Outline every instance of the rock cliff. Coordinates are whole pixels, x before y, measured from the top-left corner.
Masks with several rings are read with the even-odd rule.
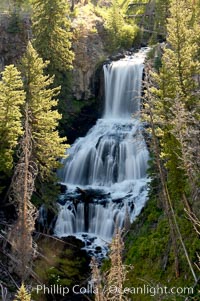
[[[73,82],[72,83],[72,89],[71,93],[74,99],[81,100],[87,100],[96,96],[96,82],[95,75],[98,68],[105,59],[107,55],[104,49],[104,38],[105,34],[103,26],[103,20],[95,14],[90,4],[83,5],[78,5],[76,8],[76,16],[72,22],[73,40],[72,46],[75,53],[74,67],[72,73]],[[23,20],[19,25],[6,14],[0,13],[0,71],[2,71],[5,65],[17,62],[24,52],[28,37],[31,36],[31,24],[29,16],[23,16]]]
[[[19,23],[15,22],[17,21],[8,16],[8,14],[0,13],[0,71],[4,70],[5,65],[16,63],[23,54],[25,50],[28,38],[30,34],[30,19],[28,16],[24,16],[23,20]]]
[[[95,96],[95,76],[98,66],[102,64],[105,59],[107,55],[106,51],[104,49],[104,38],[105,34],[103,26],[103,20],[94,13],[91,8],[89,4],[88,5],[82,6],[78,8],[78,15],[74,20],[72,24],[73,30],[74,32],[73,49],[75,53],[75,57],[73,73],[73,85],[72,92],[74,97],[79,100],[86,100]]]

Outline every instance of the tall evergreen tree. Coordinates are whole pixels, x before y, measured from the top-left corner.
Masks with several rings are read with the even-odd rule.
[[[156,1],[155,10],[155,17],[154,30],[155,30],[162,33],[166,33],[166,29],[167,17],[169,16],[169,12],[170,0],[158,0]]]
[[[156,111],[156,115],[160,117],[158,122],[161,125],[159,133],[161,137],[162,148],[163,150],[162,154],[165,158],[168,171],[168,179],[171,186],[171,192],[180,194],[184,190],[185,182],[185,176],[180,167],[182,160],[182,150],[179,142],[173,133],[173,126],[172,122],[174,115],[172,108],[176,98],[183,104],[186,110],[190,110],[197,106],[197,99],[195,92],[197,85],[195,77],[199,72],[200,66],[198,59],[198,46],[196,42],[196,37],[198,34],[198,21],[193,19],[193,8],[190,0],[172,0],[170,8],[170,15],[167,26],[168,35],[167,40],[169,46],[165,48],[162,60],[162,67],[159,75],[153,75],[160,89],[152,89],[156,96],[155,103]]]
[[[199,27],[198,20],[193,20],[193,8],[190,0],[185,1],[183,0],[174,0],[171,2],[170,13],[170,18],[168,18],[167,32],[168,32],[167,42],[169,43],[170,47],[166,48],[164,53],[163,58],[164,73],[168,73],[168,81],[164,84],[166,84],[166,89],[165,87],[167,93],[166,97],[173,99],[178,95],[183,98],[186,105],[190,105],[193,103],[193,99],[192,95],[196,88],[196,83],[193,77],[198,74],[200,69],[200,65],[198,59],[198,46],[196,42],[196,37],[199,36]]]
[[[59,165],[58,159],[64,156],[67,145],[63,143],[66,139],[64,138],[60,138],[57,130],[58,122],[61,116],[55,109],[57,105],[57,101],[55,98],[59,94],[60,88],[50,88],[54,78],[44,74],[44,70],[48,65],[40,58],[30,42],[29,41],[26,52],[22,60],[21,68],[24,81],[24,87],[26,94],[26,102],[28,103],[31,114],[31,121],[33,144],[33,158],[35,159],[39,169],[39,172],[42,176],[51,174],[52,169],[57,168]]]
[[[123,17],[118,0],[113,0],[112,3],[111,7],[108,12],[107,19],[105,23],[105,27],[109,34],[109,47],[112,51],[113,50],[120,46],[121,38],[121,30],[124,23]]]
[[[0,82],[0,171],[8,172],[12,168],[13,164],[13,156],[14,150],[17,144],[19,136],[22,135],[21,115],[20,108],[23,104],[25,100],[25,94],[23,90],[23,85],[20,74],[14,65],[10,65],[5,68],[1,75],[2,79]]]
[[[66,0],[33,0],[33,19],[32,17],[33,24],[34,46],[41,57],[45,60],[50,61],[49,70],[54,71],[56,70],[61,71],[65,71],[71,68],[72,61],[74,56],[71,50],[71,41],[72,35],[70,31],[69,8]]]
[[[172,0],[170,4],[170,16],[167,21],[167,44],[162,59],[162,67],[159,74],[153,73],[154,83],[154,88],[150,89],[153,94],[150,95],[151,108],[150,113],[154,120],[153,125],[154,134],[159,138],[161,153],[157,149],[156,153],[162,176],[163,187],[166,192],[169,208],[169,221],[172,220],[172,225],[181,244],[189,265],[190,269],[195,281],[197,277],[185,246],[179,226],[180,220],[176,217],[176,213],[184,215],[184,208],[188,209],[190,214],[190,205],[187,201],[185,196],[186,194],[191,198],[188,187],[189,177],[193,176],[194,169],[191,163],[191,151],[186,150],[192,146],[190,144],[196,131],[196,127],[197,109],[199,101],[197,82],[196,77],[199,73],[200,68],[198,52],[197,37],[199,34],[199,22],[194,13],[193,4],[191,0]],[[196,154],[192,151],[192,157],[194,160]],[[192,134],[187,135],[189,129]],[[195,150],[197,145],[193,143]],[[163,168],[164,164],[165,170]]]

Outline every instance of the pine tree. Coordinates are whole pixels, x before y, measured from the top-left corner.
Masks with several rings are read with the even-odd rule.
[[[124,21],[123,17],[118,0],[113,0],[112,3],[111,8],[109,9],[105,24],[105,27],[108,32],[109,36],[109,49],[111,50],[115,50],[115,49],[120,47],[121,41],[121,31],[123,24],[124,26]]]
[[[71,41],[72,35],[70,31],[69,8],[65,0],[33,0],[33,25],[34,45],[39,55],[46,61],[47,59],[50,63],[49,70],[54,73],[55,70],[60,71],[65,71],[70,70],[74,55],[71,49]]]
[[[2,73],[2,79],[0,82],[0,171],[6,172],[10,171],[13,165],[13,156],[18,140],[19,136],[22,135],[21,114],[20,110],[25,100],[25,95],[23,89],[23,84],[19,72],[14,65],[8,65]]]
[[[27,291],[23,283],[22,284],[17,293],[15,297],[14,301],[31,301],[31,296]]]
[[[169,174],[172,170],[166,170],[164,167],[164,163],[162,154],[163,148],[163,143],[159,146],[160,139],[158,139],[160,135],[158,134],[163,132],[159,126],[163,125],[164,115],[161,120],[159,114],[158,106],[159,100],[154,96],[156,95],[151,94],[154,89],[150,89],[150,87],[155,86],[152,82],[152,74],[150,71],[150,67],[146,68],[145,77],[146,94],[147,102],[145,106],[147,111],[148,116],[147,119],[149,123],[151,128],[152,140],[152,149],[155,156],[155,163],[157,167],[158,171],[159,178],[161,182],[162,192],[162,197],[163,209],[168,219],[169,224],[170,228],[170,235],[172,240],[175,262],[175,267],[176,277],[179,277],[179,254],[178,250],[177,237],[180,242],[190,270],[196,283],[197,278],[190,258],[186,247],[179,227],[178,220],[176,215],[176,211],[180,210],[176,203],[174,207],[175,199],[171,189],[171,184],[169,181]],[[155,73],[154,76],[155,79]],[[163,135],[160,136],[163,137]]]
[[[168,171],[168,182],[171,188],[171,192],[179,198],[184,190],[186,173],[185,173],[179,168],[182,163],[182,151],[180,142],[173,133],[174,126],[172,122],[174,115],[172,108],[176,98],[183,104],[186,110],[191,110],[195,108],[198,102],[198,99],[195,94],[197,87],[197,82],[194,77],[199,73],[200,67],[198,59],[198,47],[196,38],[198,35],[198,30],[199,26],[197,20],[193,18],[193,9],[190,0],[186,1],[182,0],[172,0],[170,8],[170,15],[167,26],[168,35],[167,40],[169,46],[165,48],[162,60],[162,67],[159,76],[154,73],[154,78],[159,88],[157,89],[151,89],[155,96],[155,100],[156,116],[159,116],[159,132],[161,140],[162,151],[162,155],[166,162],[166,166]]]
[[[198,46],[196,42],[196,39],[199,34],[199,25],[197,20],[193,21],[193,12],[192,5],[190,0],[185,1],[183,0],[174,0],[171,2],[170,13],[170,18],[168,18],[168,22],[167,29],[168,35],[167,42],[169,43],[169,47],[165,49],[164,55],[162,60],[165,72],[167,72],[168,76],[168,81],[164,84],[166,84],[166,89],[165,87],[167,93],[166,97],[173,99],[178,95],[183,98],[183,100],[187,106],[193,105],[193,92],[195,91],[197,84],[194,80],[194,76],[198,74],[200,69],[200,65],[198,59]]]
[[[198,52],[197,36],[199,36],[199,26],[198,21],[194,13],[193,5],[191,0],[172,0],[170,6],[170,16],[167,21],[167,44],[162,59],[162,67],[159,74],[154,73],[150,76],[154,81],[153,88],[150,89],[148,97],[150,117],[153,131],[156,159],[162,183],[164,204],[168,218],[174,247],[175,260],[178,264],[178,257],[176,236],[181,244],[191,272],[196,282],[197,278],[194,270],[192,262],[189,257],[179,226],[179,222],[176,216],[177,212],[184,214],[184,206],[189,211],[189,215],[192,217],[190,205],[186,198],[186,193],[188,193],[188,181],[194,171],[193,165],[191,161],[195,159],[196,151],[191,151],[191,142],[197,148],[192,137],[197,128],[196,124],[198,101],[198,84],[196,77],[199,72],[200,68]],[[177,264],[176,275],[180,274],[179,273]],[[188,135],[188,129],[191,133]]]
[[[156,2],[155,11],[155,15],[154,30],[155,30],[162,33],[166,33],[166,22],[168,15],[169,17],[169,12],[170,0],[157,0]]]
[[[55,108],[57,105],[57,100],[54,99],[58,95],[60,88],[50,88],[50,86],[53,82],[53,77],[44,74],[44,70],[48,65],[40,58],[30,42],[29,41],[25,55],[22,59],[21,68],[24,81],[24,87],[26,94],[26,102],[28,103],[31,114],[31,121],[33,144],[33,157],[36,161],[41,176],[48,176],[51,174],[52,170],[60,166],[58,159],[64,156],[67,145],[63,143],[66,139],[64,138],[60,138],[57,130],[58,122],[61,116]]]

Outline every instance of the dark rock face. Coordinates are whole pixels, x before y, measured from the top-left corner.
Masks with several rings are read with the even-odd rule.
[[[95,124],[97,119],[101,116],[101,102],[98,103],[97,99],[96,101],[91,103],[91,104],[86,105],[76,117],[73,121],[71,126],[67,128],[65,132],[69,143],[72,144],[75,140],[76,138],[80,137],[84,137],[90,128]]]
[[[0,71],[4,70],[5,65],[16,63],[23,54],[26,48],[26,45],[28,40],[28,36],[30,33],[31,24],[30,23],[30,18],[27,16],[23,16],[23,17],[19,24],[15,24],[11,23],[13,22],[11,18],[6,14],[0,14]]]

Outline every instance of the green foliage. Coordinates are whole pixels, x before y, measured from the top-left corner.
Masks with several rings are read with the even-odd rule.
[[[34,46],[41,57],[45,60],[50,61],[49,69],[53,71],[57,70],[65,72],[71,68],[72,61],[74,56],[71,50],[71,41],[72,35],[70,31],[69,8],[65,0],[33,0],[33,15],[32,19],[33,23]]]
[[[81,257],[77,256],[75,262],[74,259],[74,254],[72,250],[68,249],[66,249],[62,254],[60,258],[57,259],[57,267],[53,267],[47,271],[47,276],[50,284],[55,284],[57,283],[63,286],[73,286],[75,282],[77,283],[83,279],[83,269],[81,274],[81,271],[80,273],[82,266],[86,264],[86,259]]]
[[[198,278],[198,271],[193,263],[198,263],[199,243],[197,235],[185,213],[185,209],[187,201],[183,202],[184,196],[188,190],[188,185],[190,165],[188,163],[193,153],[188,151],[192,146],[196,147],[190,136],[190,132],[195,129],[196,110],[198,103],[197,82],[195,78],[199,71],[199,62],[197,42],[198,30],[198,19],[193,15],[192,1],[172,0],[170,4],[170,16],[167,23],[167,29],[168,33],[166,46],[157,72],[150,72],[150,82],[153,87],[149,90],[148,99],[151,115],[151,125],[154,130],[158,147],[154,151],[162,170],[167,191],[171,200],[177,227],[176,229],[179,239],[182,235],[182,242],[177,241],[178,247],[178,258],[180,270],[180,277],[175,278],[174,267],[174,255],[172,238],[174,234],[170,235],[168,218],[165,216],[166,212],[159,204],[163,197],[159,185],[157,191],[152,194],[152,187],[155,180],[151,184],[150,199],[143,213],[133,226],[133,230],[128,241],[128,262],[131,261],[135,267],[134,273],[130,275],[130,285],[135,286],[141,285],[145,282],[154,286],[158,283],[162,285],[168,284],[168,287],[177,286],[183,286],[187,278],[187,285],[193,286],[193,277],[187,263],[185,251],[183,251],[183,243],[184,243],[193,267]],[[149,296],[140,296],[133,300],[148,300]],[[182,296],[176,295],[173,300],[182,300]],[[151,61],[155,58],[156,51],[151,53]],[[197,297],[197,288],[194,295],[194,301]],[[192,194],[188,194],[189,200],[192,200]],[[155,300],[160,297],[166,299],[162,296],[155,296]],[[150,116],[146,116],[146,120],[150,121]],[[157,211],[160,206],[161,212]],[[155,174],[150,169],[150,173]]]
[[[70,71],[72,67],[72,62],[74,58],[74,55],[71,49],[71,38],[72,40],[71,25],[69,15],[70,13],[68,3],[64,0],[49,0],[45,1],[41,0],[33,0],[32,27],[34,39],[33,43],[38,53],[44,60],[48,60],[49,62],[48,66],[46,66],[46,74],[55,75],[55,80],[52,86],[54,87],[61,86],[58,105],[57,107],[62,116],[59,122],[59,130],[66,121],[68,113],[66,112],[67,104],[67,100],[69,93],[69,88],[71,81]],[[62,130],[60,135],[64,135]]]
[[[0,3],[0,11],[3,12],[15,13],[16,11],[17,6],[20,9],[17,11],[22,12],[30,12],[31,10],[30,8],[31,4],[31,0],[1,0]]]
[[[40,281],[48,286],[56,284],[63,286],[67,286],[72,292],[72,287],[77,284],[81,284],[88,277],[89,269],[88,267],[90,259],[88,255],[87,257],[86,251],[79,249],[84,246],[82,243],[74,238],[73,242],[68,244],[67,242],[55,240],[54,239],[45,238],[39,241],[39,247],[44,257],[38,259],[35,263],[35,271]],[[34,294],[34,300],[41,300],[39,294]],[[42,295],[42,300],[46,300],[44,295]]]
[[[131,0],[133,1],[128,1],[128,4],[126,0],[126,6],[129,13],[130,14],[135,13],[133,14],[139,15],[137,14],[141,14],[145,12],[146,4],[150,1],[146,0]],[[121,2],[123,2],[122,0]]]
[[[11,1],[15,7],[22,7],[22,5],[26,2],[28,1],[24,0],[11,0]]]
[[[21,31],[22,29],[22,23],[21,19],[19,15],[13,12],[10,17],[9,24],[7,30],[8,34],[9,33],[15,34]]]
[[[112,4],[107,13],[105,17],[105,29],[107,30],[108,34],[108,45],[107,47],[109,51],[113,51],[121,47],[123,47],[127,48],[132,46],[133,42],[138,30],[137,26],[135,24],[131,25],[127,23],[126,22],[118,1],[112,1]]]
[[[151,61],[153,66],[156,71],[156,72],[160,72],[159,71],[162,66],[162,55],[161,50],[159,46],[161,44],[157,44],[153,46],[152,46],[151,50],[148,52],[147,56],[147,60],[150,60]]]
[[[121,42],[121,46],[125,48],[130,48],[133,44],[133,42],[138,32],[139,28],[135,25],[128,24],[124,24],[121,29],[120,36]]]
[[[168,20],[167,30],[168,32],[168,38],[167,40],[170,46],[169,48],[166,48],[163,57],[163,65],[165,65],[165,69],[170,75],[170,81],[165,84],[167,84],[167,88],[176,85],[176,87],[170,97],[174,97],[178,94],[180,96],[184,98],[184,102],[191,103],[192,99],[191,100],[192,92],[195,90],[196,86],[193,76],[199,72],[200,65],[197,59],[198,48],[196,40],[199,35],[199,26],[197,23],[197,21],[192,23],[193,13],[191,7],[190,1],[184,1],[181,0],[177,1],[172,1],[170,9],[171,16]]]
[[[32,120],[31,121],[33,145],[33,155],[37,162],[41,176],[49,176],[54,168],[57,168],[60,164],[56,159],[63,157],[68,146],[63,143],[66,139],[60,138],[57,129],[58,121],[62,116],[54,109],[57,105],[57,100],[55,100],[61,88],[50,88],[50,86],[53,82],[53,78],[48,75],[44,75],[44,70],[48,64],[43,62],[29,41],[26,52],[21,62],[21,68],[24,81],[24,87],[26,94],[26,100],[29,104],[29,108],[31,111]]]
[[[13,300],[15,301],[31,301],[31,296],[27,291],[23,283],[22,284],[18,291],[16,295],[16,299]]]
[[[168,221],[161,208],[158,199],[151,197],[143,211],[133,224],[126,240],[126,264],[132,264],[134,268],[130,272],[127,277],[126,287],[143,287],[145,284],[151,286],[156,287],[158,284],[160,287],[168,286],[168,288],[173,287],[184,287],[187,279],[187,286],[193,286],[193,278],[192,278],[187,265],[183,251],[179,250],[179,257],[181,268],[181,275],[179,278],[175,278],[173,249],[170,235]],[[186,242],[186,246],[189,251],[189,255],[192,261],[197,261],[196,252],[199,248],[198,236],[193,232],[192,227],[186,217],[183,216],[179,218],[179,223],[184,239]],[[130,294],[130,300],[141,301],[158,300],[159,297],[168,300],[166,295],[152,297],[148,294],[137,294],[139,295]],[[177,295],[175,300],[182,300],[182,296]],[[196,288],[194,296],[198,296],[198,288]]]
[[[106,18],[105,27],[108,32],[109,36],[109,41],[110,41],[109,45],[109,49],[112,50],[114,50],[120,46],[120,32],[124,22],[123,21],[123,16],[120,9],[118,2],[119,1],[113,1],[112,4],[111,8],[109,10]]]
[[[154,29],[159,32],[164,32],[162,33],[166,34],[166,30],[167,18],[169,16],[169,12],[170,0],[157,0],[156,3],[155,10],[155,14]]]
[[[46,178],[42,179],[39,176],[36,180],[35,187],[36,185],[36,193],[33,194],[32,199],[32,203],[38,208],[43,204],[45,204],[45,207],[52,212],[56,213],[57,215],[58,210],[56,202],[59,194],[60,194],[60,189],[59,185],[55,184],[58,182],[58,177],[57,179],[56,174],[52,173],[51,177]]]
[[[198,59],[198,47],[196,41],[198,34],[198,29],[197,21],[193,20],[193,13],[190,1],[171,1],[170,12],[171,14],[168,20],[167,28],[168,32],[168,39],[167,37],[168,47],[164,48],[164,53],[162,59],[162,66],[159,70],[159,75],[153,74],[154,79],[158,88],[152,88],[151,90],[154,96],[154,113],[157,125],[156,132],[157,135],[160,139],[162,150],[161,157],[165,163],[168,173],[168,182],[171,195],[176,199],[181,197],[181,195],[187,187],[186,180],[186,174],[187,170],[183,171],[182,165],[182,157],[183,151],[181,148],[181,143],[174,135],[173,131],[177,124],[172,124],[172,121],[175,117],[174,110],[172,110],[176,99],[183,104],[186,110],[190,110],[196,107],[198,100],[194,92],[197,87],[197,83],[194,79],[196,74],[198,74],[200,66]]]
[[[25,95],[23,89],[23,85],[20,74],[14,65],[8,65],[2,73],[2,79],[0,82],[0,171],[8,172],[12,169],[13,165],[13,157],[14,151],[17,145],[19,137],[22,135],[21,114],[20,110],[25,100]]]

